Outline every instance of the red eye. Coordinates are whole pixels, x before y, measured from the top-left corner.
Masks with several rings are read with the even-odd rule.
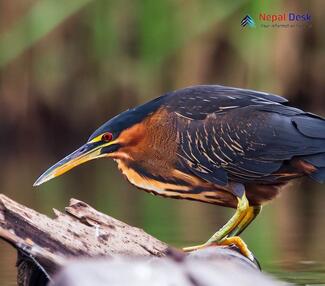
[[[102,141],[108,142],[112,140],[112,136],[113,137],[111,133],[107,132],[103,134],[101,140],[102,138]]]

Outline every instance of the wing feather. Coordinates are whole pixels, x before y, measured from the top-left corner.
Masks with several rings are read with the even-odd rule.
[[[206,181],[223,185],[227,183],[229,179],[240,182],[260,181],[265,182],[277,179],[272,174],[279,170],[285,161],[295,157],[309,156],[325,152],[325,121],[321,118],[292,107],[281,105],[287,102],[284,98],[275,95],[247,90],[216,86],[198,86],[176,91],[168,100],[166,104],[177,116],[179,139],[178,159],[180,165]],[[319,179],[323,179],[323,170],[314,175]],[[312,161],[324,159],[310,157]]]

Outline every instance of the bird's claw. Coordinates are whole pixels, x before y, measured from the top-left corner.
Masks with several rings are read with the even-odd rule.
[[[213,242],[205,243],[200,245],[188,247],[184,247],[182,250],[185,252],[189,252],[201,249],[208,247],[217,246],[226,246],[235,245],[242,255],[249,259],[251,261],[259,266],[258,262],[250,250],[248,248],[245,242],[238,236],[234,236],[234,237],[225,238],[221,240],[218,242]]]

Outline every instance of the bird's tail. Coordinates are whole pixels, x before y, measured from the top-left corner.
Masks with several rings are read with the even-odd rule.
[[[309,177],[318,182],[323,183],[325,182],[325,120],[319,116],[309,113],[302,116],[295,116],[292,120],[299,132],[308,138],[312,139],[312,144],[313,154],[306,154],[300,158],[315,167],[316,171],[308,173]]]
[[[304,156],[303,159],[306,162],[312,165],[316,168],[316,171],[313,172],[309,174],[309,177],[316,181],[320,183],[324,183],[325,181],[325,153],[318,153],[320,154],[315,154],[307,156]]]

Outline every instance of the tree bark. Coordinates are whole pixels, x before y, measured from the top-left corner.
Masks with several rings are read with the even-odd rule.
[[[131,269],[137,266],[149,267],[152,271],[152,267],[161,269],[160,275],[167,271],[171,265],[186,276],[189,270],[184,265],[183,261],[199,258],[211,266],[212,260],[219,263],[227,262],[233,267],[239,267],[243,273],[248,273],[247,268],[259,277],[260,273],[255,265],[235,250],[230,248],[220,247],[214,247],[209,250],[196,251],[188,256],[183,252],[169,248],[167,244],[158,240],[138,228],[130,226],[105,214],[99,212],[84,202],[74,199],[70,200],[69,206],[65,208],[65,213],[54,210],[55,218],[50,218],[18,203],[0,194],[0,237],[16,248],[18,253],[17,265],[18,269],[17,283],[22,286],[33,285],[46,285],[50,280],[53,285],[102,285],[96,284],[97,270],[107,278],[106,285],[136,285],[137,276],[130,276],[126,269]],[[128,284],[114,284],[110,279],[118,274],[123,282],[129,279]],[[175,285],[202,285],[200,284],[179,284],[181,280],[177,280]],[[85,284],[92,276],[94,280],[89,284]],[[91,257],[96,259],[90,262],[84,260]],[[261,277],[266,281],[270,282],[269,278]],[[137,285],[151,285],[148,283],[142,283]],[[143,261],[151,261],[149,265]],[[162,259],[156,257],[168,256]],[[56,274],[63,269],[62,274]],[[56,275],[57,279],[51,280]],[[193,270],[198,266],[192,266]],[[278,285],[276,284],[264,284],[268,285]],[[117,257],[119,261],[116,265]]]

